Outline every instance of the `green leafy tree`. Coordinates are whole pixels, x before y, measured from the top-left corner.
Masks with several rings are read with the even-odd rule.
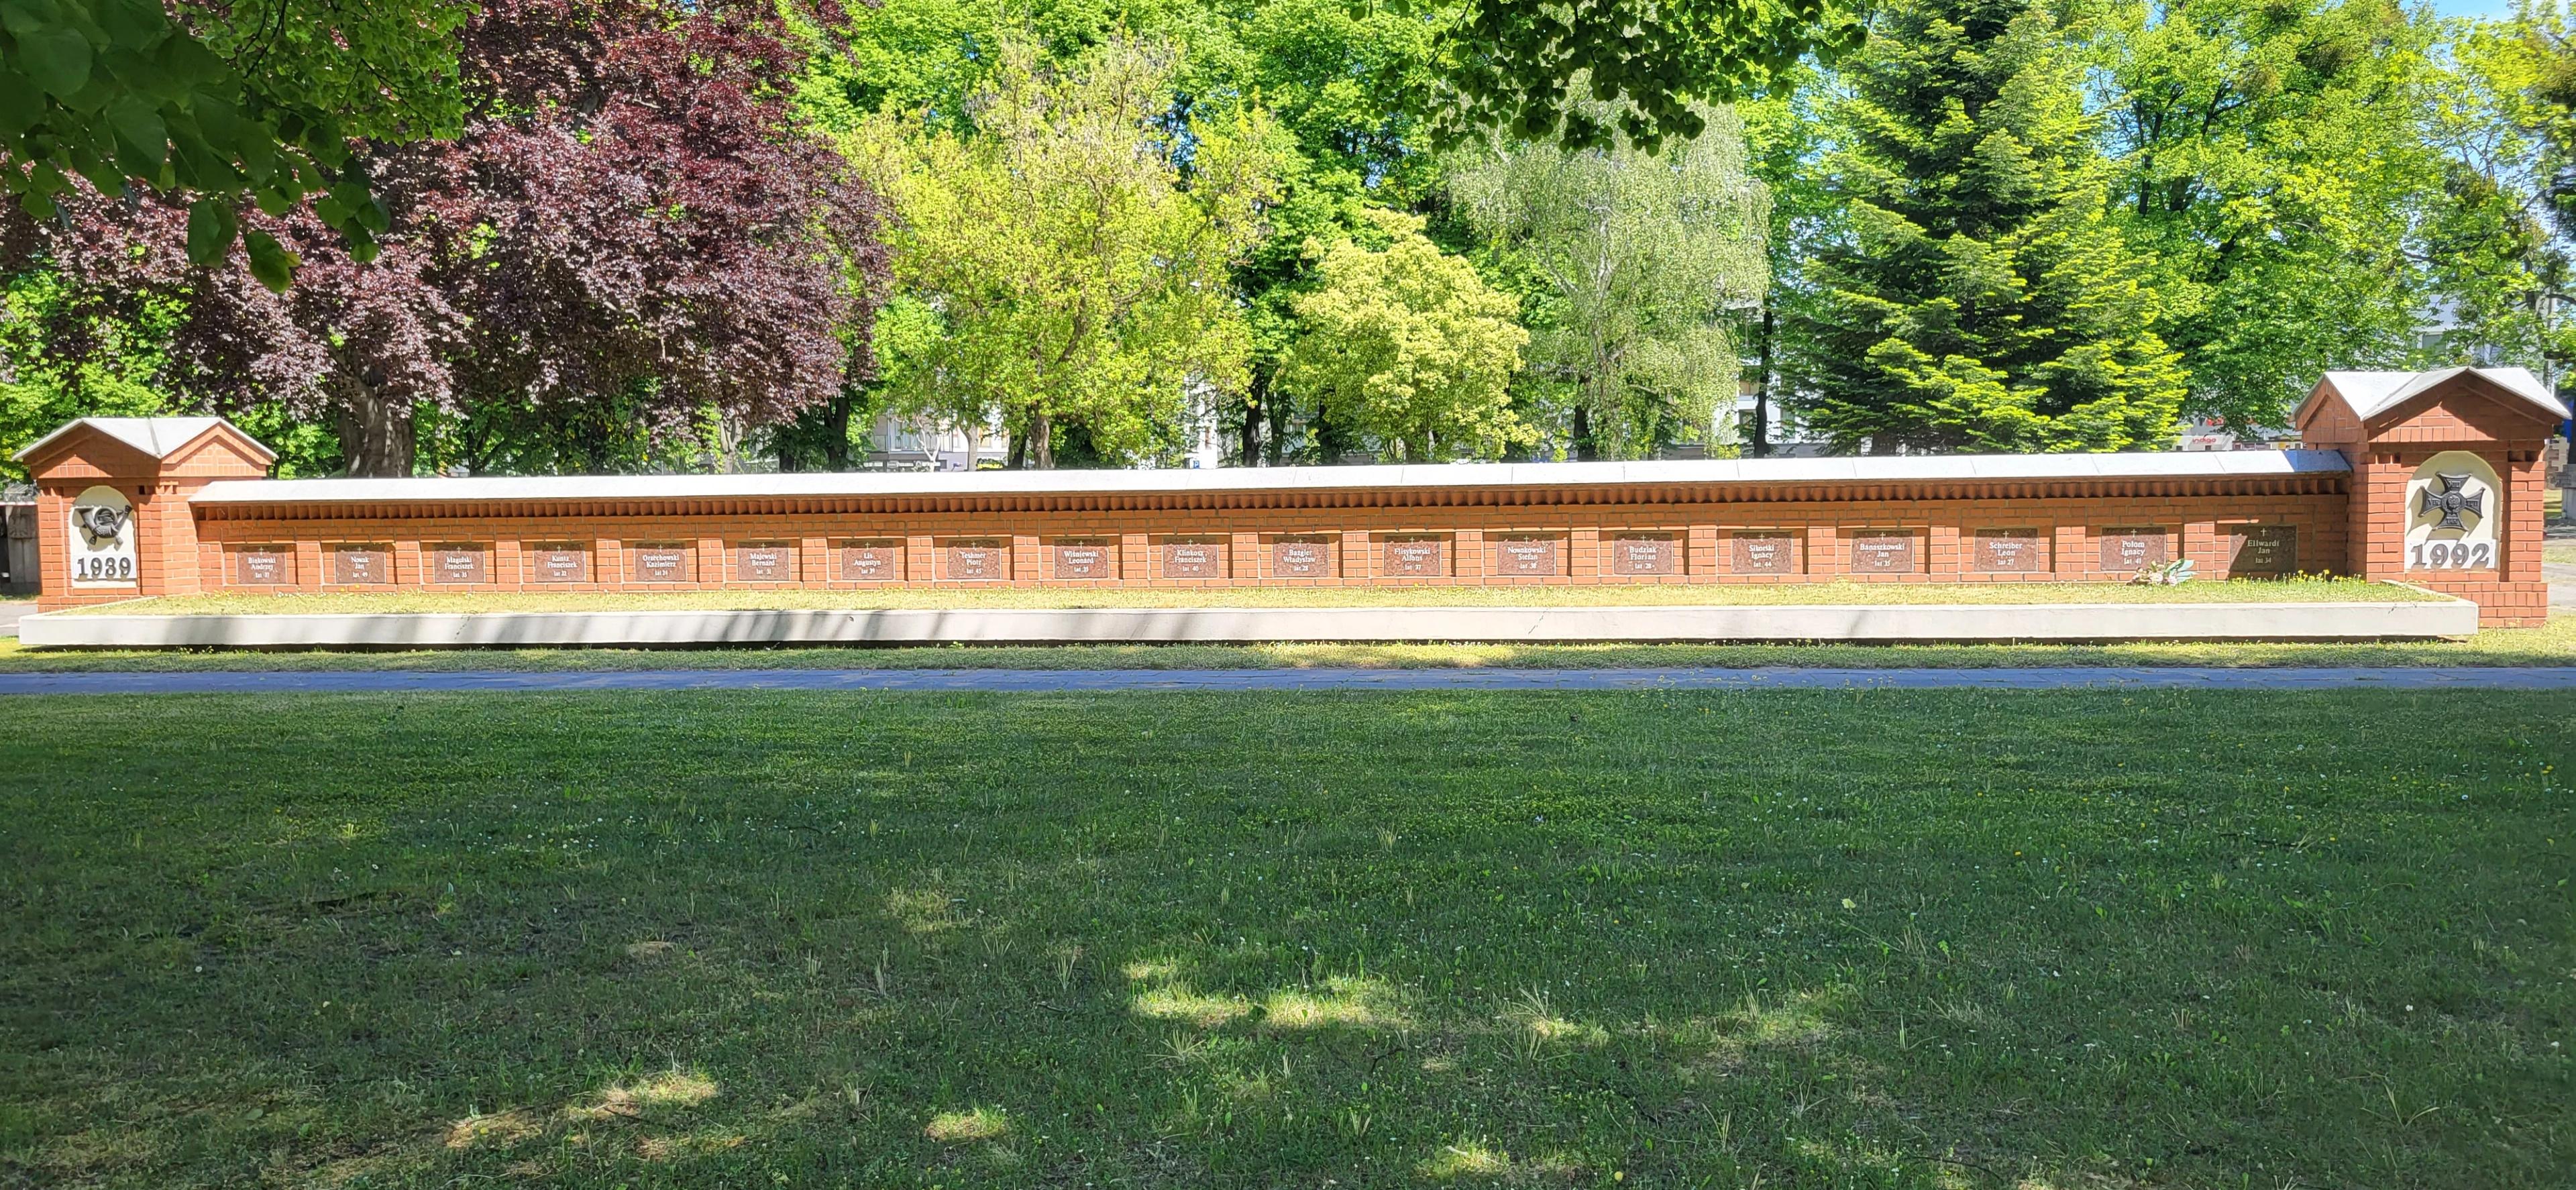
[[[1427,462],[1463,457],[1492,457],[1529,436],[1510,406],[1509,385],[1529,336],[1515,320],[1518,302],[1488,286],[1469,262],[1443,252],[1423,234],[1424,220],[1399,212],[1373,208],[1366,213],[1375,247],[1358,239],[1308,243],[1318,258],[1318,284],[1293,303],[1301,327],[1281,364],[1277,383],[1283,391],[1314,403],[1326,421],[1370,439],[1402,461]]]
[[[2170,441],[2188,382],[2180,361],[2154,330],[2165,314],[2164,299],[2150,287],[2153,260],[2134,253],[2105,213],[2107,171],[2078,88],[2081,64],[2048,14],[2025,0],[1897,0],[1846,70],[1850,95],[1835,108],[1847,141],[1829,160],[1829,194],[1844,205],[1840,226],[1824,237],[1808,269],[1814,288],[1794,313],[1794,407],[1841,450],[2113,450],[2151,447]]]
[[[2193,378],[2188,408],[2244,428],[2280,425],[2324,369],[2399,365],[2406,361],[2431,282],[2421,264],[2414,229],[2440,200],[2444,169],[2423,135],[2436,22],[2388,0],[2125,0],[2104,15],[2094,42],[2096,93],[2114,163],[2111,198],[2134,238],[2158,253],[2169,307],[2164,335],[2182,353]]]
[[[238,211],[246,202],[281,216],[313,199],[311,211],[365,261],[392,222],[350,149],[353,137],[395,141],[454,134],[464,116],[455,35],[473,9],[462,0],[255,0],[185,3],[167,10],[161,0],[13,0],[0,13],[0,181],[36,217],[49,218],[76,176],[109,195],[133,184],[179,196],[195,196],[186,249],[199,265],[222,261],[239,237]],[[253,229],[242,241],[254,276],[275,290],[287,286],[299,259],[265,229]]]
[[[2428,135],[2442,156],[2440,200],[2422,227],[2424,261],[2441,306],[2431,312],[2453,325],[2427,349],[2428,362],[2458,363],[2474,352],[2490,361],[2522,364],[2553,378],[2576,353],[2576,333],[2562,313],[2576,297],[2576,256],[2568,242],[2576,227],[2576,52],[2563,14],[2524,4],[2510,20],[2454,22],[2446,68],[2437,81]]]
[[[966,105],[973,135],[962,135],[921,114],[890,112],[862,124],[851,149],[898,212],[887,236],[897,289],[937,311],[945,330],[902,368],[887,397],[902,411],[969,425],[998,416],[1013,434],[1012,457],[1042,470],[1070,443],[1105,461],[1161,454],[1193,387],[1241,392],[1248,330],[1225,282],[1237,257],[1261,235],[1263,209],[1275,196],[1280,140],[1267,118],[1249,109],[1224,122],[1191,120],[1178,130],[1159,121],[1170,108],[1176,55],[1168,45],[1116,38],[1083,57],[1077,70],[1050,69],[1025,40],[1003,45],[1000,66]]]
[[[1552,143],[1490,141],[1450,169],[1450,190],[1475,231],[1495,245],[1524,257],[1544,283],[1541,319],[1532,322],[1528,369],[1563,408],[1572,449],[1578,458],[1642,458],[1680,434],[1711,431],[1721,408],[1731,414],[1741,370],[1733,323],[1742,311],[1760,305],[1768,281],[1763,251],[1769,214],[1766,188],[1749,174],[1740,122],[1730,110],[1712,109],[1702,134],[1649,155],[1621,136],[1607,149],[1565,150]]]

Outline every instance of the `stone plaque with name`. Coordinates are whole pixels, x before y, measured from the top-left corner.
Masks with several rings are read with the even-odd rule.
[[[859,582],[901,581],[903,575],[903,544],[888,540],[845,541],[840,548],[840,581]]]
[[[947,549],[947,579],[966,581],[997,581],[1010,579],[1010,566],[1007,546],[997,541],[961,541],[951,543]]]
[[[291,584],[295,582],[295,561],[292,546],[246,546],[234,551],[234,582],[247,585],[270,585]]]
[[[736,577],[743,582],[793,582],[797,576],[797,548],[784,542],[743,543],[738,547],[736,557]]]
[[[2100,534],[2100,568],[2105,571],[2135,571],[2161,565],[2169,560],[2168,538],[2164,531],[2156,527],[2105,528]]]
[[[1732,539],[1732,571],[1739,573],[1770,574],[1796,573],[1797,569],[1797,540],[1792,534],[1784,531],[1737,532]]]
[[[1411,537],[1391,537],[1384,540],[1382,573],[1391,577],[1431,577],[1447,575],[1447,539],[1438,537],[1415,536]]]
[[[648,583],[676,583],[689,581],[689,551],[685,546],[670,544],[637,545],[633,550],[634,564],[634,581]]]
[[[391,550],[383,545],[347,545],[334,548],[330,553],[330,581],[335,584],[348,585],[386,584],[393,581]]]
[[[529,553],[534,581],[541,583],[575,583],[588,581],[590,577],[590,552],[578,545],[542,544],[530,547]]]
[[[1320,537],[1284,537],[1273,540],[1271,554],[1271,573],[1274,578],[1329,578],[1334,576],[1336,544],[1332,539]]]
[[[1118,573],[1116,543],[1104,540],[1057,541],[1053,546],[1054,577],[1061,579],[1115,579]]]
[[[2049,570],[2048,542],[2035,527],[2012,529],[1987,529],[1975,531],[1972,540],[1971,567],[1979,572],[2036,572]]]
[[[1516,535],[1496,538],[1494,550],[1494,573],[1504,576],[1555,576],[1562,572],[1562,544],[1558,537],[1546,535]]]
[[[1617,575],[1671,575],[1681,573],[1681,544],[1677,536],[1661,534],[1628,534],[1611,536],[1605,541],[1610,573]]]
[[[481,584],[489,581],[489,553],[484,547],[469,545],[435,545],[424,551],[428,581],[437,584]]]
[[[2297,572],[2297,534],[2294,525],[2232,525],[2225,528],[2230,577],[2291,575]]]
[[[1917,572],[1917,536],[1911,532],[1861,531],[1852,536],[1850,571],[1856,574],[1904,574]]]
[[[1164,542],[1161,552],[1162,576],[1171,579],[1213,579],[1226,577],[1226,546],[1222,540],[1209,539],[1205,540],[1175,540]]]

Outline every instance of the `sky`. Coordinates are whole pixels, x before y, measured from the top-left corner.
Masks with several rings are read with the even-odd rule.
[[[2435,0],[2435,9],[2444,16],[2467,17],[2480,16],[2494,18],[2500,18],[2509,15],[2510,5],[2508,0]]]

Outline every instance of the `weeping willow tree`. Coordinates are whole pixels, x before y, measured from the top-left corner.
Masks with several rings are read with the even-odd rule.
[[[1474,231],[1541,283],[1531,314],[1526,373],[1578,458],[1640,458],[1677,439],[1728,434],[1741,371],[1734,312],[1758,306],[1768,284],[1765,244],[1770,201],[1763,185],[1750,174],[1741,125],[1731,108],[1703,108],[1705,129],[1690,140],[1667,139],[1654,154],[1617,135],[1607,147],[1568,152],[1555,144],[1489,140],[1451,164],[1450,193]]]

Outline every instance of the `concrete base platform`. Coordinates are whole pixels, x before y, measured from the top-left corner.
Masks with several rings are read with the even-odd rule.
[[[550,612],[544,613],[159,616],[61,613],[29,616],[18,625],[25,646],[83,648],[337,648],[628,647],[778,644],[821,645],[1020,644],[1055,643],[1867,641],[2360,640],[2468,636],[2478,629],[2478,608],[2465,600],[2432,602],[1772,606],[1047,609],[971,610]]]

